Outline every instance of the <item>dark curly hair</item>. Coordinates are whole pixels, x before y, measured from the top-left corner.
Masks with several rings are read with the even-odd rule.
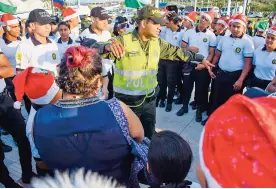
[[[59,67],[60,68],[59,75],[56,79],[57,84],[65,93],[87,96],[97,93],[98,85],[99,80],[101,79],[102,67],[101,57],[98,54],[96,49],[92,49],[80,46],[75,46],[67,49]]]

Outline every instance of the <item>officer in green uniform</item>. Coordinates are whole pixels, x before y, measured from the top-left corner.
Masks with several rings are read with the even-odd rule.
[[[162,17],[160,10],[151,6],[144,6],[138,13],[137,21],[138,27],[133,32],[114,38],[107,43],[97,43],[93,45],[94,48],[98,48],[103,57],[114,60],[115,64],[114,75],[114,84],[113,82],[115,96],[130,107],[140,119],[144,128],[145,134],[146,137],[151,138],[155,131],[156,115],[156,110],[155,101],[157,93],[156,86],[157,88],[157,74],[159,59],[168,60],[180,60],[186,62],[194,60],[201,62],[202,63],[197,66],[202,69],[206,67],[209,69],[211,65],[208,61],[204,60],[203,56],[174,46],[165,41],[158,38],[160,32],[161,26],[168,22]]]

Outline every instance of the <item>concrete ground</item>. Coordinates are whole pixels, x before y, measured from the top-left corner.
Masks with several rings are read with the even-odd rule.
[[[195,121],[195,110],[189,109],[189,113],[184,115],[180,117],[176,116],[176,112],[181,108],[181,105],[173,105],[173,108],[171,112],[167,113],[164,108],[157,108],[157,119],[156,128],[163,130],[170,130],[178,133],[186,140],[190,143],[193,152],[194,158],[193,164],[187,179],[192,181],[197,182],[195,171],[196,166],[199,161],[198,144],[203,127],[201,124]],[[10,176],[16,181],[20,180],[21,176],[21,169],[19,161],[18,150],[12,139],[10,135],[6,136],[2,136],[2,140],[7,144],[13,147],[12,151],[8,153],[5,153],[5,163],[8,168],[10,172]],[[27,114],[24,108],[22,108],[23,115],[27,120]],[[0,183],[0,187],[4,187]]]

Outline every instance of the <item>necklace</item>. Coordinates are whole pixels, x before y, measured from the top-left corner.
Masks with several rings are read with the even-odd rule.
[[[58,101],[55,105],[55,106],[63,108],[74,108],[87,106],[93,104],[95,104],[101,101],[102,101],[99,97],[95,96],[91,97],[84,98],[70,99],[62,99]]]

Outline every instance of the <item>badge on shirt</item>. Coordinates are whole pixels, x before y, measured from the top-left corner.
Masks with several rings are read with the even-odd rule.
[[[272,62],[272,64],[276,64],[276,60],[275,58]]]
[[[22,59],[22,54],[20,53],[16,53],[16,60],[21,61]]]
[[[130,51],[132,52],[128,52],[128,55],[129,57],[138,56],[140,55],[138,51]]]
[[[236,53],[240,53],[241,52],[241,48],[237,47],[235,50]]]
[[[156,50],[154,53],[154,57],[157,58],[159,57],[158,52]]]
[[[53,60],[56,60],[56,54],[54,52],[52,55]]]
[[[204,42],[206,43],[208,40],[207,38],[204,38],[203,41]]]

